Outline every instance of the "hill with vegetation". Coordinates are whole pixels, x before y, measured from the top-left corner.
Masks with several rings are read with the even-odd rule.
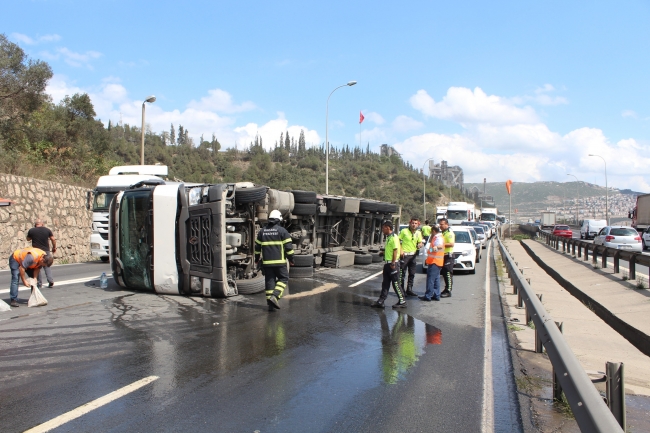
[[[52,76],[52,69],[43,61],[29,59],[20,47],[0,33],[0,172],[51,180],[89,187],[94,186],[99,176],[107,174],[112,166],[140,164],[141,128],[129,125],[105,125],[97,119],[91,99],[87,94],[70,95],[55,105],[45,91],[47,83]],[[193,182],[208,183],[250,181],[279,189],[303,189],[325,193],[325,146],[306,148],[303,132],[296,138],[284,132],[272,146],[265,146],[259,137],[245,149],[228,148],[224,150],[216,137],[200,138],[196,144],[182,125],[170,125],[170,130],[157,133],[145,131],[145,164],[168,165],[170,178]],[[421,173],[398,156],[381,156],[366,149],[345,147],[330,148],[329,181],[331,194],[354,196],[391,202],[402,206],[403,217],[422,216],[423,180]],[[448,203],[447,188],[434,180],[426,180],[427,215],[434,215],[436,204]],[[468,200],[458,189],[452,189],[452,201]]]

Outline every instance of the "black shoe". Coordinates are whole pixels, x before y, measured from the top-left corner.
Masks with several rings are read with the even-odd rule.
[[[50,286],[50,288],[54,286],[54,282],[50,282],[48,285],[49,288]]]
[[[439,297],[435,298],[436,297],[432,298],[432,301],[440,301],[440,298]]]
[[[418,296],[418,297],[420,300],[429,302],[433,299],[430,299],[425,296]]]
[[[392,306],[392,308],[396,309],[399,308],[406,308],[406,303],[405,301],[401,303],[397,303]]]
[[[369,305],[373,308],[385,308],[384,302],[382,301],[376,301]]]
[[[404,293],[408,296],[414,296],[414,297],[418,296],[417,293],[416,293],[411,290],[408,290]]]
[[[280,306],[278,300],[275,296],[271,296],[268,300],[267,298],[267,304],[272,307],[276,309],[280,309]]]
[[[13,307],[19,307],[19,305],[17,301],[18,300],[12,299],[10,302],[10,306]]]
[[[445,292],[441,293],[440,297],[442,298],[451,297],[451,292],[447,291],[443,291]]]

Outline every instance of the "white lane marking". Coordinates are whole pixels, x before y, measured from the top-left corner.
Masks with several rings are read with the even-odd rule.
[[[117,390],[97,399],[87,403],[81,406],[44,423],[25,431],[24,433],[43,433],[49,431],[62,425],[113,401],[139,389],[140,388],[158,379],[158,376],[149,376]]]
[[[355,283],[347,287],[355,287],[378,276],[382,274],[383,272],[383,270],[379,272],[370,276]]]
[[[65,285],[80,283],[87,282],[95,280],[99,280],[100,276],[94,277],[86,277],[72,280],[68,280],[59,282],[55,282],[54,288]],[[31,288],[26,287],[22,285],[22,281],[19,281],[19,291],[24,291],[31,290]],[[1,289],[0,294],[9,293],[11,289]],[[107,276],[108,279],[112,279],[112,276]]]
[[[109,263],[97,261],[85,262],[76,263],[60,264],[56,264],[52,265],[52,268],[56,268],[70,266],[82,266],[96,264],[107,264]],[[0,273],[7,272],[11,271],[9,270],[11,269],[2,269],[4,270],[0,270]]]
[[[487,252],[487,257],[485,283],[485,319],[484,323],[485,327],[484,342],[484,360],[483,367],[484,371],[483,382],[483,393],[482,428],[482,433],[494,432],[493,391],[492,364],[491,327],[490,287],[490,264],[489,260],[491,249],[490,247]]]

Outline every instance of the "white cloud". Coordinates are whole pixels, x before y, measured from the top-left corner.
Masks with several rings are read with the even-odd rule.
[[[389,138],[386,132],[382,128],[376,127],[375,128],[361,131],[361,147],[365,146],[367,143],[371,143],[375,145],[379,143],[382,144],[389,142]],[[354,146],[359,142],[359,136],[358,132],[355,136]]]
[[[87,51],[84,53],[75,52],[65,47],[59,47],[54,52],[44,51],[39,54],[49,60],[58,60],[62,58],[68,65],[75,67],[80,67],[85,66],[90,69],[92,69],[91,62],[96,59],[102,56],[102,53],[95,51]]]
[[[189,108],[193,108],[199,110],[205,110],[226,113],[234,113],[248,111],[252,110],[256,108],[255,104],[249,101],[244,102],[238,105],[232,102],[232,96],[226,91],[219,89],[213,89],[208,91],[208,96],[202,97],[199,102],[192,100],[188,105]]]
[[[317,132],[304,126],[290,124],[283,113],[278,113],[277,118],[260,125],[253,123],[237,126],[237,118],[220,115],[218,111],[234,112],[256,107],[252,102],[234,104],[231,96],[223,90],[216,89],[198,101],[191,101],[184,110],[175,109],[167,112],[158,103],[147,104],[146,113],[146,123],[155,132],[169,131],[172,123],[177,130],[180,124],[188,130],[197,145],[201,134],[207,139],[214,133],[224,147],[230,147],[236,144],[241,147],[247,146],[254,141],[256,134],[260,135],[266,148],[271,148],[282,132],[287,132],[297,140],[301,129],[304,130],[307,145],[319,145],[321,140]],[[68,83],[66,77],[56,74],[50,81],[46,90],[56,104],[67,95],[84,92],[89,94],[98,117],[107,125],[109,119],[116,123],[121,118],[123,122],[135,126],[141,126],[142,99],[134,100],[129,97],[127,89],[114,77],[106,78],[98,87],[83,89],[73,84]]]
[[[399,115],[394,119],[392,123],[392,127],[395,131],[400,132],[405,132],[416,129],[420,128],[425,125],[423,123],[404,115]]]
[[[381,125],[385,123],[385,119],[378,113],[369,111],[370,112],[367,112],[363,113],[364,119],[364,121],[367,121],[372,122],[378,125]]]
[[[29,45],[35,45],[40,43],[55,42],[60,40],[62,38],[57,34],[47,34],[42,36],[38,36],[35,38],[30,37],[24,34],[18,33],[12,33],[11,36],[15,41]]]
[[[637,119],[638,117],[637,113],[633,110],[625,110],[621,113],[622,117],[627,118],[627,117]]]
[[[466,88],[450,87],[441,102],[437,102],[424,90],[420,90],[410,98],[411,106],[427,117],[442,119],[457,122],[464,126],[482,123],[497,125],[507,125],[527,123],[538,123],[538,117],[533,108],[527,106],[522,108],[516,106],[506,98],[493,95],[488,95],[478,87],[473,90]]]

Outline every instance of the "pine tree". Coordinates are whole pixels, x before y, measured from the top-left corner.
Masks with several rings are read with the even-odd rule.
[[[284,135],[281,131],[281,134],[279,142],[279,146],[282,147],[284,146]]]
[[[179,124],[178,131],[178,135],[177,144],[179,145],[183,145],[184,143],[184,130],[183,126]]]
[[[306,144],[305,139],[304,130],[301,129],[298,141],[298,149],[301,153],[306,151]]]
[[[107,129],[109,132],[112,128],[112,124],[110,118],[109,120]]]
[[[173,145],[176,143],[176,134],[175,129],[173,123],[171,124],[170,135],[170,144]]]
[[[288,130],[285,135],[285,140],[284,145],[287,152],[291,152],[291,145],[289,137]]]

